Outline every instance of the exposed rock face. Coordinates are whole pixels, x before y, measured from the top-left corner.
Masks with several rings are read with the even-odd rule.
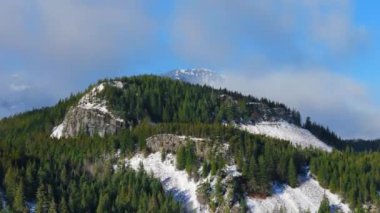
[[[280,107],[270,107],[266,104],[259,102],[249,102],[251,103],[247,103],[247,107],[252,109],[253,112],[251,116],[252,121],[257,122],[267,121],[271,122],[284,121],[290,122],[288,123],[298,124],[299,122],[298,118],[296,118],[292,111],[287,110],[286,108]]]
[[[176,135],[168,134],[161,134],[159,135],[155,135],[146,139],[146,144],[149,149],[153,152],[162,151],[162,150],[166,151],[175,152],[179,147],[185,145],[186,141],[183,137],[183,139]]]
[[[63,122],[59,126],[55,127],[51,136],[58,139],[62,137],[66,138],[76,136],[80,134],[86,134],[91,136],[98,135],[102,137],[109,134],[114,134],[118,132],[125,124],[124,120],[120,119],[107,109],[107,103],[105,100],[101,100],[97,95],[103,91],[106,84],[117,87],[122,88],[123,86],[122,82],[105,82],[100,84],[82,97],[79,102],[76,106],[70,108],[69,112],[66,115]]]
[[[195,138],[191,137],[181,136],[170,134],[158,134],[160,135],[155,135],[146,139],[147,144],[146,142],[148,148],[153,152],[163,151],[175,153],[180,147],[186,145],[186,143],[191,142],[195,142],[196,151],[197,155],[202,157],[206,155],[210,149],[210,145],[211,141],[207,139]]]
[[[214,141],[209,139],[203,138],[198,138],[185,136],[181,136],[172,134],[159,134],[150,137],[146,139],[146,144],[148,149],[152,152],[165,152],[176,153],[179,148],[186,145],[188,143],[194,143],[196,155],[201,158],[208,158],[211,152],[214,154],[221,155],[229,162],[232,162],[233,158],[229,155],[229,147],[227,143],[223,143],[220,141]]]
[[[124,122],[122,120],[116,119],[108,113],[104,113],[101,111],[94,109],[93,110],[89,109],[84,109],[79,107],[75,107],[70,110],[66,116],[65,123],[64,121],[65,126],[63,129],[63,137],[71,137],[83,133],[91,136],[98,135],[102,137],[110,134],[114,134],[124,126]]]

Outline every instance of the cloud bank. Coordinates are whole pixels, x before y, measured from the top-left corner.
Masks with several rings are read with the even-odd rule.
[[[100,1],[72,0],[42,1],[44,0],[20,1],[5,0],[0,2],[0,60],[1,102],[0,117],[8,115],[37,107],[54,104],[58,99],[66,97],[71,93],[84,89],[91,83],[99,79],[120,74],[125,64],[130,64],[138,63],[142,55],[150,56],[149,48],[155,45],[155,27],[154,20],[146,10],[144,1],[130,0],[132,1],[113,0],[105,2]],[[19,79],[12,78],[16,75],[23,76],[28,85],[21,83]]]
[[[355,25],[352,20],[351,1],[345,0],[264,0],[250,1],[207,0],[196,0],[186,4],[179,4],[173,24],[173,36],[177,53],[185,59],[202,63],[207,63],[211,66],[220,65],[227,65],[236,66],[236,60],[249,66],[254,61],[281,66],[289,64],[298,65],[320,64],[324,61],[339,60],[352,54],[366,42],[367,35],[365,28]]]
[[[144,69],[151,73],[183,67],[206,67],[222,72],[229,77],[228,87],[258,96],[264,96],[287,104],[300,110],[306,116],[310,116],[315,120],[329,126],[345,137],[363,137],[370,138],[379,137],[380,108],[373,100],[370,89],[342,71],[348,67],[340,66],[367,49],[369,45],[369,34],[366,28],[355,23],[353,15],[354,2],[350,0],[259,0],[253,1],[239,0],[235,1],[225,0],[169,0],[166,4],[143,0],[133,0],[129,1],[115,0],[106,1],[68,0],[45,1],[41,0],[22,1],[4,0],[0,2],[0,117],[34,108],[53,104],[59,99],[67,96],[72,92],[80,91],[100,78],[134,74]]]

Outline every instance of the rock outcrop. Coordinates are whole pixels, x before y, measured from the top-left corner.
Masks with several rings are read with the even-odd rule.
[[[116,119],[109,113],[104,113],[100,111],[95,109],[94,110],[79,108],[81,107],[74,107],[67,113],[66,118],[64,122],[63,135],[65,137],[70,137],[75,136],[81,133],[86,134],[91,136],[98,135],[104,137],[105,135],[114,134],[124,126],[124,122],[120,119]]]
[[[117,117],[112,112],[107,109],[107,101],[99,98],[98,94],[102,92],[106,85],[122,88],[123,86],[122,82],[103,82],[82,97],[77,105],[70,108],[63,121],[59,126],[55,127],[50,137],[57,138],[64,138],[73,137],[82,134],[90,135],[91,136],[98,135],[102,137],[109,134],[114,134],[118,132],[125,124],[124,120]]]
[[[265,121],[272,122],[282,121],[286,121],[290,123],[297,124],[299,123],[299,118],[294,114],[296,113],[284,107],[271,107],[264,103],[260,102],[249,102],[248,104],[247,102],[247,107],[252,109],[251,120],[256,123],[259,122]]]
[[[176,153],[178,149],[182,146],[184,146],[188,143],[194,143],[195,147],[195,151],[197,156],[203,158],[208,157],[211,151],[215,154],[220,154],[225,157],[226,161],[232,159],[228,155],[228,144],[224,143],[220,141],[214,141],[210,139],[202,138],[198,138],[186,136],[182,136],[171,134],[159,134],[150,137],[146,139],[146,144],[148,149],[152,152],[165,152]]]
[[[190,142],[195,142],[195,146],[197,155],[200,156],[205,156],[210,149],[210,145],[211,141],[207,139],[197,138],[191,137],[181,136],[170,134],[158,134],[160,135],[155,135],[150,137],[146,139],[147,148],[151,150],[149,151],[155,152],[162,151],[175,153],[180,147],[185,145]]]

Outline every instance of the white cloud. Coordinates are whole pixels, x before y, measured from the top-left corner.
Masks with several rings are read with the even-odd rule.
[[[129,1],[113,0],[102,3],[98,1],[92,2],[80,0],[66,0],[46,1],[42,0],[24,1],[16,1],[6,0],[0,2],[0,47],[14,53],[19,57],[41,68],[49,70],[49,74],[62,72],[56,68],[64,68],[67,73],[89,72],[90,68],[95,69],[100,66],[106,67],[134,57],[152,44],[154,36],[154,22],[143,6],[142,1],[133,0]]]
[[[186,4],[178,4],[173,25],[174,50],[186,60],[195,63],[207,63],[215,67],[222,67],[226,64],[235,65],[242,62],[246,63],[255,55],[277,64],[284,63],[295,63],[300,64],[315,61],[322,62],[330,56],[337,60],[343,56],[349,55],[366,42],[366,29],[355,25],[351,19],[352,14],[351,7],[352,2],[348,0],[261,0],[254,1],[204,0],[196,0]]]
[[[352,2],[349,0],[320,0],[316,1],[310,0],[304,0],[304,4],[310,17],[310,23],[309,28],[310,34],[315,41],[318,41],[325,45],[333,51],[339,54],[350,52],[360,44],[364,44],[367,37],[367,33],[365,28],[360,26],[355,26],[351,17],[352,15]]]
[[[30,88],[28,85],[23,84],[12,83],[10,84],[10,88],[12,91],[19,92],[24,91]]]
[[[6,110],[2,110],[1,116],[37,107],[49,105],[67,96],[72,92],[76,92],[85,88],[91,83],[101,78],[110,77],[120,73],[121,69],[135,64],[149,56],[152,52],[149,48],[154,47],[156,40],[156,23],[145,6],[147,1],[134,0],[126,1],[121,0],[99,1],[75,0],[56,0],[52,1],[38,0],[24,1],[0,0],[0,58],[0,92],[0,97]],[[10,110],[10,105],[17,106],[17,110]],[[28,82],[17,79],[20,76]]]
[[[40,107],[53,104],[56,100],[55,95],[51,94],[51,90],[50,90],[45,87],[41,87],[37,85],[30,85],[30,83],[27,79],[27,77],[22,74],[18,73],[7,74],[1,72],[0,96],[0,118],[6,116]]]

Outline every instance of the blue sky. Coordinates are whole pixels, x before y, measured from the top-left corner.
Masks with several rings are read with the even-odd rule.
[[[235,1],[225,0],[170,0],[164,1],[132,0],[128,1],[116,0],[105,1],[73,0],[61,0],[49,1],[39,0],[23,1],[1,0],[0,8],[0,117],[56,103],[59,99],[81,90],[101,78],[149,73],[159,74],[177,68],[207,67],[226,76],[231,80],[223,86],[249,94],[266,97],[282,102],[301,111],[304,117],[310,116],[315,120],[332,128],[344,137],[380,138],[380,63],[380,28],[378,24],[380,16],[376,10],[380,5],[375,1],[327,0],[239,0]]]

